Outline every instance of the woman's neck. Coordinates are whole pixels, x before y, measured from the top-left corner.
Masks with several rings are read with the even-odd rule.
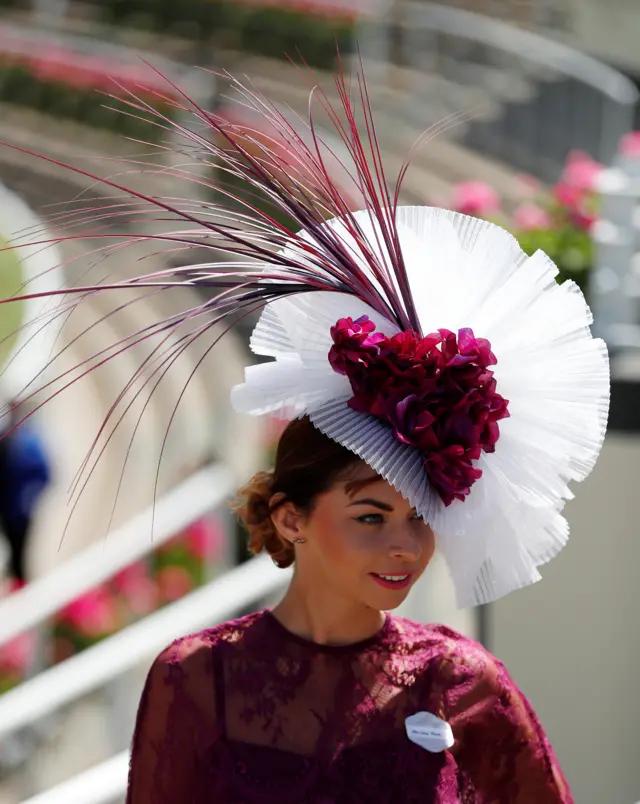
[[[377,633],[384,623],[385,619],[384,613],[360,603],[340,598],[328,589],[317,592],[304,587],[294,573],[292,581],[282,601],[274,608],[272,612],[285,628],[293,633],[319,644],[334,645],[344,645],[353,644],[367,639]]]

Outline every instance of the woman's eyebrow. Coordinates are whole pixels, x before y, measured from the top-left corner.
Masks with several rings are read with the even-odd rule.
[[[371,498],[364,498],[350,503],[348,507],[359,505],[369,505],[380,509],[387,512],[393,512],[393,506],[378,500]]]

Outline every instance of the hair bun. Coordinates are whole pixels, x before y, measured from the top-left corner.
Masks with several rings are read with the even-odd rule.
[[[266,551],[278,567],[285,568],[292,565],[295,555],[293,546],[280,535],[273,524],[271,517],[271,501],[273,494],[273,473],[267,472],[259,472],[254,475],[246,486],[239,491],[237,499],[233,507],[249,534],[248,545],[250,551],[256,555]]]

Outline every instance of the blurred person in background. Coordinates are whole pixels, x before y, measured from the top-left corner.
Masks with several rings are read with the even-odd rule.
[[[234,324],[248,311],[263,311],[250,342],[255,354],[272,359],[250,368],[231,400],[237,411],[252,414],[276,413],[293,419],[279,439],[273,471],[255,476],[240,495],[239,509],[254,553],[266,552],[279,567],[294,567],[290,584],[279,605],[176,640],[152,664],[141,699],[133,741],[127,804],[238,802],[371,802],[571,804],[571,792],[535,712],[499,660],[477,643],[445,627],[416,623],[387,613],[400,605],[439,548],[447,560],[461,607],[487,603],[540,579],[538,569],[566,544],[568,527],[561,513],[571,482],[585,479],[596,461],[606,429],[609,393],[608,360],[604,343],[591,337],[587,303],[574,283],[556,284],[557,267],[540,251],[528,259],[511,235],[487,221],[428,207],[399,207],[386,183],[370,117],[361,136],[345,79],[338,77],[346,127],[335,121],[336,133],[352,157],[348,172],[365,208],[355,214],[330,176],[319,151],[307,147],[287,118],[242,84],[242,100],[284,134],[290,153],[285,167],[281,150],[264,143],[255,157],[242,146],[242,132],[214,116],[199,116],[182,134],[294,221],[290,227],[250,204],[240,214],[211,204],[200,219],[196,205],[174,199],[145,198],[151,217],[162,210],[212,236],[197,241],[224,261],[124,280],[117,287],[167,287],[183,282],[226,291],[207,300],[207,311]],[[157,324],[166,334],[203,310],[201,305]],[[178,229],[148,236],[173,248],[186,234]],[[225,140],[224,149],[200,132],[204,123]],[[318,149],[323,138],[309,119]]]
[[[9,571],[13,588],[20,588],[28,581],[25,560],[28,542],[34,517],[41,497],[51,481],[50,463],[41,438],[35,427],[30,421],[21,423],[22,415],[18,413],[18,405],[14,400],[4,406],[5,415],[0,418],[0,529],[10,548]]]

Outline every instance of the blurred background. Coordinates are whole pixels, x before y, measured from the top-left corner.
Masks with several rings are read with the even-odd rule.
[[[148,194],[210,200],[216,193],[172,174],[181,158],[162,149],[165,133],[138,117],[114,112],[120,103],[105,96],[133,90],[171,117],[171,100],[184,90],[205,107],[253,127],[259,124],[213,70],[248,76],[291,120],[308,115],[309,77],[290,61],[302,55],[331,100],[337,99],[330,73],[337,68],[336,41],[347,76],[362,58],[388,178],[395,176],[414,140],[432,125],[439,133],[418,153],[404,183],[402,202],[444,206],[500,222],[515,234],[528,254],[542,247],[587,295],[595,313],[595,331],[609,343],[614,378],[610,429],[598,467],[566,509],[573,533],[569,545],[544,572],[544,582],[479,611],[456,611],[447,570],[436,560],[402,612],[418,620],[444,622],[484,642],[507,666],[537,709],[580,804],[632,804],[640,799],[638,567],[640,563],[640,241],[640,123],[638,116],[640,5],[634,0],[462,0],[440,4],[395,0],[0,0],[0,140],[50,157],[50,162],[0,146],[0,243],[14,246],[0,253],[0,295],[10,296],[28,282],[33,290],[126,276],[144,263],[150,271],[197,261],[198,252],[160,254],[147,243],[96,254],[120,230],[109,189],[54,164],[66,162]],[[243,535],[227,508],[234,489],[255,470],[269,465],[282,422],[242,418],[231,411],[227,396],[248,361],[248,322],[214,350],[188,337],[180,343],[151,334],[59,395],[0,446],[0,804],[110,804],[123,801],[128,755],[137,702],[151,660],[171,639],[274,602],[288,576],[265,561],[248,562]],[[24,400],[24,388],[58,351],[51,387],[58,390],[95,361],[92,356],[160,319],[204,300],[191,288],[168,293],[90,296],[69,316],[40,300],[0,309],[0,395],[4,404]],[[101,230],[91,242],[67,240],[54,248],[27,247],[19,237],[45,226],[53,237],[86,231],[89,223],[72,213],[79,200],[101,209]],[[95,463],[82,464],[117,394],[134,375],[127,414]],[[159,372],[154,348],[178,357],[167,373]],[[50,317],[47,328],[28,326],[37,315]],[[319,114],[318,125],[332,146],[336,141]]]

